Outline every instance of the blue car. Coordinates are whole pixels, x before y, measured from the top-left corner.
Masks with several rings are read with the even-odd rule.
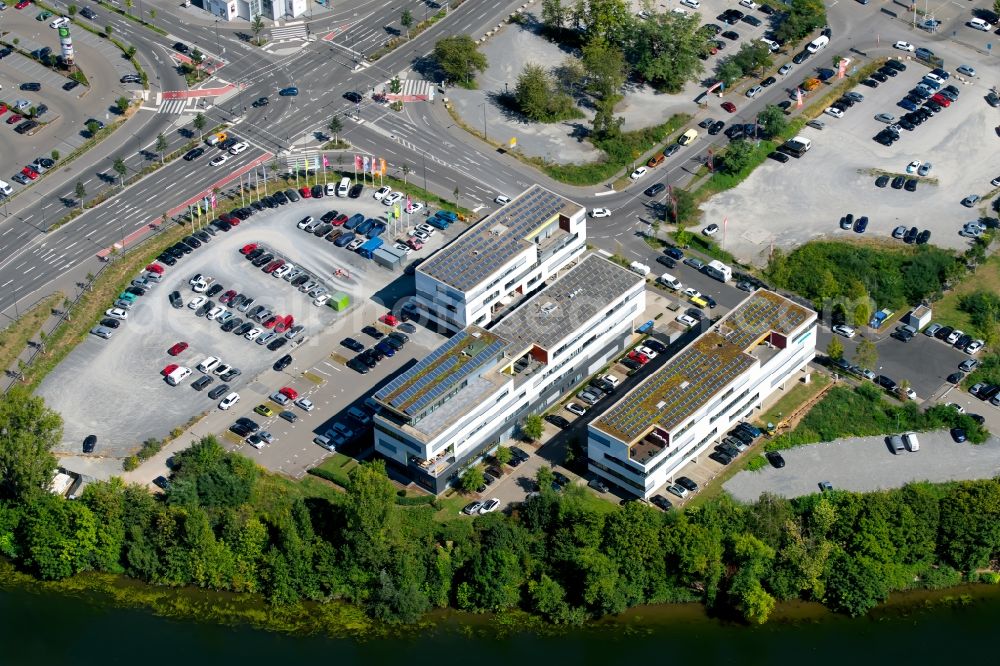
[[[288,87],[280,90],[279,93],[280,96],[297,96],[299,92],[297,87]]]
[[[449,211],[440,210],[434,215],[444,219],[451,223],[457,221],[457,214],[453,212]]]
[[[450,224],[446,219],[438,216],[435,216],[428,218],[427,223],[436,228],[442,230],[446,230]]]
[[[858,218],[855,222],[854,227],[854,231],[857,233],[864,233],[868,225],[869,220],[867,216],[863,216]]]
[[[911,101],[907,99],[903,99],[897,104],[908,111],[914,111],[919,107]]]
[[[684,255],[683,251],[678,248],[674,247],[670,247],[663,252],[669,257],[676,260],[680,260],[683,259]]]
[[[376,224],[376,220],[372,219],[368,219],[358,226],[355,231],[360,236],[367,236],[371,229]]]
[[[386,357],[392,357],[395,353],[395,349],[390,345],[384,341],[379,341],[374,347],[379,351]]]
[[[365,217],[361,214],[354,214],[343,225],[345,229],[352,230],[356,228],[360,224],[364,221]]]
[[[338,247],[344,247],[354,240],[356,237],[355,233],[347,232],[338,237],[333,243]]]
[[[367,233],[366,236],[370,239],[374,238],[379,236],[386,231],[386,225],[380,222],[376,222],[372,227]]]

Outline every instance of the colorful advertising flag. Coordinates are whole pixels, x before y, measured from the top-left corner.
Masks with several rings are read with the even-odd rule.
[[[393,209],[396,219],[398,219],[401,217],[401,213],[399,204],[396,204]]]
[[[514,148],[516,148],[517,143],[517,139],[516,137],[512,137],[509,141],[509,147],[513,149]]]
[[[796,93],[796,108],[801,108],[803,105],[802,91],[801,88],[797,88]]]
[[[322,159],[324,168],[328,168],[329,166],[329,162],[327,156],[324,154]]]
[[[371,168],[371,164],[370,160],[368,156],[364,156],[363,159],[363,172],[369,172]]]
[[[354,159],[355,166],[355,170],[363,170],[363,166],[362,157],[359,155],[355,155],[355,161]]]
[[[213,192],[210,199],[211,208],[214,210],[216,207],[217,201],[216,196]]]
[[[838,64],[838,73],[837,78],[842,80],[845,76],[846,70],[848,65],[850,61],[845,58],[841,58]]]
[[[387,167],[386,161],[384,158],[380,158],[380,175],[385,175]]]

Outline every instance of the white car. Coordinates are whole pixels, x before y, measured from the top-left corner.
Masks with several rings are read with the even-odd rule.
[[[631,181],[636,181],[642,177],[647,173],[648,173],[648,169],[643,166],[639,166],[630,176]]]
[[[699,322],[692,317],[686,314],[682,314],[676,318],[676,321],[682,325],[688,328],[695,326]]]
[[[250,341],[254,340],[262,334],[264,329],[256,327],[246,333],[244,337]]]
[[[219,402],[219,408],[222,410],[227,410],[234,405],[239,402],[240,398],[239,394],[235,392],[229,394]]]
[[[199,296],[192,299],[188,302],[187,307],[191,309],[196,309],[200,307],[207,299],[201,296]]]
[[[693,288],[688,288],[683,291],[683,295],[690,300],[697,298],[701,296],[700,292]]]
[[[276,278],[281,278],[285,275],[293,270],[294,266],[285,264],[285,265],[280,267],[272,273],[272,276]]]
[[[214,320],[225,312],[226,312],[225,308],[219,307],[215,307],[206,314],[206,319],[210,320]]]
[[[221,363],[220,357],[208,356],[195,367],[201,372],[207,374],[211,372],[216,367]]]
[[[387,195],[391,193],[391,188],[387,186],[383,186],[377,190],[373,194],[373,198],[381,202]]]
[[[906,173],[910,174],[915,173],[922,163],[920,160],[913,160],[907,165],[906,169]]]
[[[330,294],[322,294],[313,299],[312,304],[318,307],[326,304],[330,299]]]
[[[233,368],[231,366],[225,363],[221,363],[215,367],[212,374],[220,375],[224,374]]]
[[[58,17],[49,23],[49,28],[56,29],[65,26],[69,25],[70,22],[68,18],[64,17]]]
[[[578,416],[582,416],[587,412],[586,408],[575,403],[571,403],[567,404],[566,409],[570,412]]]
[[[429,241],[431,235],[420,229],[409,231],[409,235],[420,240],[420,241],[425,242]]]
[[[416,213],[424,208],[424,204],[419,202],[412,202],[407,206],[404,211],[410,214]]]
[[[908,42],[900,40],[895,42],[894,48],[905,51],[909,52],[913,52],[915,49],[914,45]]]
[[[712,223],[704,228],[702,231],[703,235],[711,237],[718,233],[719,228],[718,224]]]
[[[404,243],[400,242],[396,242],[393,246],[393,249],[403,253],[405,255],[410,254],[414,249]]]
[[[959,329],[956,329],[945,338],[946,343],[954,345],[953,344],[965,333]]]
[[[122,321],[127,320],[128,316],[128,312],[121,308],[112,308],[105,311],[106,316]]]
[[[497,510],[500,506],[500,501],[496,497],[485,502],[479,510],[479,513],[482,514],[490,513]]]
[[[1000,176],[998,176],[992,180],[991,181],[991,186],[996,187],[1000,187]]]
[[[919,398],[912,388],[908,388],[905,390],[905,394],[909,400],[915,401]]]
[[[832,332],[847,338],[853,338],[856,334],[855,329],[849,326],[845,325],[837,325],[832,328]]]
[[[830,116],[837,118],[843,118],[844,112],[837,108],[833,107],[829,107],[825,109],[824,113]]]
[[[974,18],[966,22],[968,26],[974,29],[985,32],[989,32],[993,30],[993,25],[980,18]]]
[[[494,202],[502,206],[508,204],[511,200],[509,196],[503,195],[498,195],[494,200]]]
[[[297,224],[297,228],[301,230],[306,228],[310,224],[315,220],[312,216],[306,216]]]
[[[756,85],[748,89],[746,93],[745,92],[746,97],[751,99],[753,98],[764,90],[763,86],[759,85]]]
[[[333,183],[327,183],[325,186],[325,196],[330,197],[334,197],[336,194],[336,185]]]
[[[223,153],[216,156],[211,160],[209,164],[214,167],[218,167],[225,163],[229,158],[229,154]]]
[[[982,349],[984,345],[984,341],[980,339],[976,339],[967,345],[964,352],[971,355],[975,354]]]
[[[364,236],[351,241],[346,247],[347,251],[354,251],[361,247],[367,240]]]
[[[382,200],[383,205],[387,206],[391,206],[399,202],[404,198],[404,194],[399,192],[392,192],[385,196]]]
[[[700,7],[700,0],[680,0],[681,4],[685,5],[692,8],[697,9]]]
[[[739,5],[751,9],[757,9],[759,5],[752,0],[740,0]]]
[[[614,387],[618,386],[620,382],[619,378],[618,378],[613,375],[609,374],[605,374],[600,377],[601,380],[605,381]]]
[[[654,358],[658,355],[655,351],[645,346],[640,345],[636,349],[637,352],[646,356],[650,360]]]
[[[314,409],[314,405],[309,398],[301,397],[294,401],[295,405],[308,412],[312,411]]]
[[[249,144],[246,142],[239,142],[230,147],[229,153],[233,155],[237,155],[245,151],[249,148]]]
[[[767,38],[763,37],[757,40],[767,45],[769,49],[772,53],[776,52],[780,49],[780,45],[776,42]]]
[[[417,226],[417,229],[424,232],[429,237],[434,236],[436,229],[428,224],[421,224]]]
[[[965,411],[964,407],[957,403],[948,403],[947,407],[950,407],[956,411],[960,414],[964,414],[966,412]]]
[[[610,209],[606,208],[594,208],[591,212],[591,218],[603,218],[610,217],[611,213]]]

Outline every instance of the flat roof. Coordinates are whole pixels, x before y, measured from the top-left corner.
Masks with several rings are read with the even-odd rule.
[[[590,254],[562,276],[513,310],[492,327],[491,331],[523,348],[535,345],[549,350],[574,332],[577,328],[611,303],[645,281],[642,277],[596,254]]]
[[[440,396],[459,389],[464,382],[498,357],[508,345],[508,341],[480,327],[470,326],[453,336],[410,369],[379,390],[374,397],[396,410],[413,418],[418,417],[427,406]]]
[[[701,335],[687,348],[631,391],[594,423],[595,427],[626,442],[633,442],[642,437],[652,426],[658,425],[669,432],[692,415],[727,385],[758,362],[752,351],[763,338],[772,332],[787,336],[816,314],[774,292],[758,290],[727,315],[712,329]]]
[[[461,291],[468,291],[477,286],[532,242],[531,237],[560,213],[568,216],[582,210],[582,206],[538,185],[533,185],[498,211],[482,220],[421,264],[416,270]]]

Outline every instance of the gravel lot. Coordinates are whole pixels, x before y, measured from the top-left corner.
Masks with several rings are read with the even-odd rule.
[[[220,330],[219,324],[196,316],[191,308],[173,309],[167,299],[171,290],[178,289],[186,302],[195,296],[187,282],[195,272],[213,276],[226,287],[256,296],[258,304],[270,304],[306,326],[304,345],[329,347],[372,321],[364,320],[359,305],[369,300],[390,304],[412,289],[412,278],[404,278],[401,271],[392,273],[344,249],[297,229],[294,224],[308,213],[317,217],[330,208],[378,216],[386,209],[368,196],[349,201],[342,199],[304,202],[260,213],[227,234],[221,234],[168,270],[165,279],[130,310],[129,319],[107,342],[90,335],[42,384],[38,393],[65,418],[63,452],[76,453],[87,434],[99,435],[98,456],[124,457],[147,437],[162,437],[197,414],[213,409],[217,401],[208,400],[207,392],[219,384],[218,379],[201,393],[191,389],[190,384],[201,375],[196,371],[178,387],[170,387],[159,373],[166,364],[177,363],[192,368],[210,354],[243,371],[230,385],[238,391],[253,383],[255,376],[272,365],[279,355],[293,351],[288,346],[276,352]],[[339,314],[327,307],[314,307],[308,298],[282,280],[266,275],[246,261],[237,250],[248,242],[261,242],[322,278],[331,291],[342,290],[352,297],[352,309]],[[174,359],[165,353],[172,344],[184,340],[191,347]],[[443,242],[439,233],[421,254],[426,256]],[[337,269],[347,270],[347,277],[334,275]]]
[[[791,498],[818,492],[818,482],[829,481],[835,488],[863,492],[899,487],[909,482],[925,480],[940,482],[954,480],[993,478],[1000,470],[1000,439],[993,437],[981,445],[955,444],[946,430],[919,434],[920,450],[914,453],[907,452],[897,455],[890,453],[883,437],[850,438],[801,447],[781,452],[787,463],[783,469],[766,468],[758,472],[740,472],[724,484],[724,488],[738,500],[746,502],[755,501],[762,492],[769,492]]]
[[[898,225],[916,226],[932,230],[931,242],[943,247],[964,248],[969,243],[957,233],[964,223],[978,218],[978,211],[961,207],[960,200],[971,193],[987,194],[990,180],[995,174],[982,168],[993,161],[996,149],[996,112],[982,100],[989,86],[979,82],[966,86],[956,83],[962,91],[959,101],[916,128],[913,132],[902,131],[903,137],[891,147],[883,147],[871,139],[884,125],[873,118],[883,111],[898,117],[906,111],[895,105],[919,80],[927,68],[911,60],[906,71],[875,89],[856,87],[866,97],[841,119],[824,116],[825,130],[805,128],[802,134],[813,140],[813,147],[803,158],[782,164],[769,160],[738,187],[714,197],[703,207],[706,221],[729,220],[725,248],[743,260],[763,266],[771,246],[788,250],[818,237],[856,236],[838,228],[839,217],[847,213],[871,217],[865,237],[891,241],[891,231]],[[903,174],[908,163],[915,159],[934,163],[928,179],[936,179],[937,184],[919,183],[916,192],[875,188],[869,168]]]

